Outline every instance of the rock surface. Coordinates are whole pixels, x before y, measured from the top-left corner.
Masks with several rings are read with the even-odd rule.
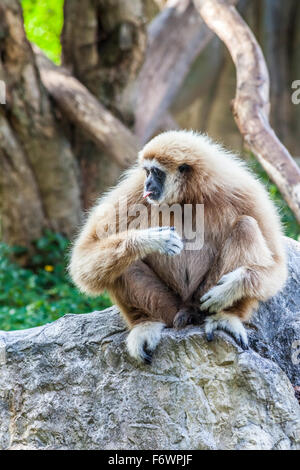
[[[262,356],[270,359],[278,364],[285,372],[293,384],[299,386],[300,384],[300,243],[290,239],[286,238],[286,242],[288,251],[288,259],[289,277],[285,287],[282,291],[267,302],[261,304],[259,310],[252,318],[248,331],[251,347]]]
[[[260,307],[249,328],[252,349],[244,352],[225,333],[219,332],[215,342],[207,343],[200,327],[190,327],[181,331],[165,330],[161,343],[155,353],[152,366],[139,366],[126,354],[124,342],[126,330],[116,308],[85,315],[68,315],[51,324],[29,330],[0,333],[0,449],[300,449],[300,410],[291,382],[299,385],[300,374],[297,354],[293,351],[292,342],[300,339],[300,248],[296,242],[288,241],[290,278],[284,291]]]

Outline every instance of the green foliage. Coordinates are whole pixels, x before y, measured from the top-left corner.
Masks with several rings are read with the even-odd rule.
[[[107,294],[94,298],[90,298],[81,294],[71,282],[66,271],[68,247],[68,241],[59,234],[54,234],[47,231],[43,237],[36,242],[37,254],[32,258],[30,267],[25,269],[13,262],[10,255],[22,254],[25,249],[18,247],[11,248],[0,242],[0,329],[5,330],[20,329],[38,326],[55,320],[67,313],[84,313],[109,307],[111,303]]]
[[[279,211],[285,232],[287,236],[296,240],[300,241],[300,227],[294,215],[290,209],[287,204],[283,199],[278,189],[274,183],[270,179],[258,161],[252,155],[249,161],[249,165],[259,178],[264,184],[267,188],[271,198],[276,205]]]
[[[47,56],[57,64],[61,63],[60,62],[61,49],[60,36],[63,24],[63,0],[21,0],[23,11],[25,28],[28,39],[42,49],[47,55]]]

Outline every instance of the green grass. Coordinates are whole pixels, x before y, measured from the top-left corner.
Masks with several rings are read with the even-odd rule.
[[[57,64],[60,64],[61,48],[60,36],[63,25],[63,0],[21,0],[21,4],[23,9],[24,21],[26,33],[29,40],[41,48],[51,60]]]
[[[55,320],[67,313],[86,313],[95,310],[100,310],[110,306],[111,303],[107,293],[94,299],[81,294],[71,281],[66,271],[68,247],[68,241],[60,235],[48,232],[36,243],[37,253],[32,259],[30,267],[25,269],[12,261],[11,255],[17,255],[25,250],[18,247],[11,248],[0,242],[0,330],[10,330],[28,328],[38,326]]]

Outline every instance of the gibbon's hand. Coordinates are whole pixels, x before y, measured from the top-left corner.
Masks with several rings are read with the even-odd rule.
[[[180,237],[176,231],[174,227],[154,227],[144,230],[140,230],[138,236],[138,240],[141,245],[143,251],[147,254],[157,252],[171,256],[177,255],[182,251],[183,247],[183,243]]]

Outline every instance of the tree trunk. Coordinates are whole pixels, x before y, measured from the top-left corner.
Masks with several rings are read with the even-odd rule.
[[[45,56],[41,50],[34,46],[38,66],[41,76],[43,84],[54,99],[57,105],[66,117],[80,129],[95,143],[100,150],[104,150],[122,169],[129,167],[136,159],[138,147],[136,137],[96,99],[82,83],[68,73],[64,68],[56,66]]]
[[[74,231],[80,219],[80,199],[77,175],[77,165],[68,141],[61,131],[57,119],[52,110],[50,101],[40,79],[31,47],[25,36],[21,7],[17,0],[2,0],[0,7],[0,79],[6,83],[6,104],[0,106],[0,186],[2,237],[7,243],[30,246],[33,240],[40,236],[46,227],[70,236]]]
[[[149,16],[159,12],[153,0],[88,0],[84,2],[80,0],[65,0],[64,12],[65,18],[62,36],[63,65],[92,92],[99,101],[128,127],[132,128],[134,121],[134,104],[135,82],[138,72],[143,62],[146,46],[146,26]],[[99,150],[93,142],[82,133],[71,129],[70,138],[73,143],[73,150],[78,160],[81,172],[84,207],[88,208],[102,192],[115,183],[121,172],[121,168],[110,156],[107,152]]]

